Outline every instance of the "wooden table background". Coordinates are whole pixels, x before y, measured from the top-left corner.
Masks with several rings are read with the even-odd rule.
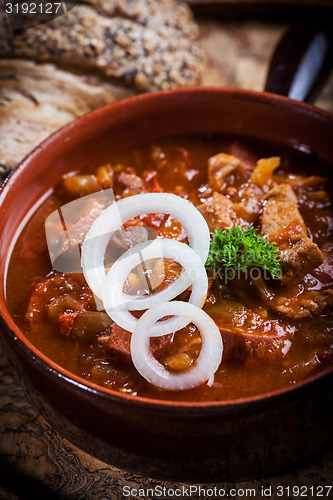
[[[99,461],[81,451],[60,436],[32,407],[11,373],[4,357],[0,356],[0,479],[0,500],[35,499],[45,499],[60,498],[77,500],[86,499],[123,499],[123,486],[138,487],[151,487],[158,484],[162,484],[168,487],[181,486],[181,483],[161,482],[148,477],[143,477],[122,471]],[[207,66],[203,81],[203,85],[228,86],[263,90],[269,61],[277,41],[288,26],[283,24],[253,22],[225,22],[206,18],[199,21],[201,28],[201,40],[207,54]],[[219,485],[227,490],[232,487],[256,489],[256,496],[260,497],[260,487],[273,486],[274,493],[270,498],[278,498],[275,488],[278,485],[286,486],[303,485],[312,486],[333,484],[333,452],[332,448],[308,462],[290,470],[265,478],[233,484],[223,484]],[[332,74],[316,104],[322,108],[333,112],[333,76]],[[194,495],[192,499],[205,498]]]

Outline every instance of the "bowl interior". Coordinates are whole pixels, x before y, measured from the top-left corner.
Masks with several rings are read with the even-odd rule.
[[[322,162],[333,164],[333,117],[304,104],[294,103],[288,99],[261,93],[222,89],[190,89],[143,95],[101,108],[73,122],[54,134],[32,152],[21,164],[5,184],[0,195],[0,306],[0,314],[14,333],[24,342],[28,344],[11,317],[6,306],[5,291],[6,271],[16,236],[36,205],[64,174],[101,155],[105,152],[131,147],[163,137],[184,133],[207,132],[216,132],[228,135],[242,136],[277,143],[284,147],[294,148],[315,153]]]

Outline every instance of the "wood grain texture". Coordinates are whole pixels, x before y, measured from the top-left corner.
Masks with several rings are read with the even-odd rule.
[[[199,22],[201,33],[201,43],[206,53],[207,63],[203,78],[202,84],[206,86],[213,86],[232,87],[262,91],[265,85],[269,64],[277,43],[288,28],[284,23],[266,23],[255,21],[224,22],[206,19]],[[329,112],[333,112],[333,71],[314,105]]]

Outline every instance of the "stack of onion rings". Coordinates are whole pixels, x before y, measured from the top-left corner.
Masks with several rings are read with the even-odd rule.
[[[131,352],[133,363],[141,375],[152,384],[165,389],[174,390],[190,389],[212,378],[221,361],[223,348],[222,340],[219,330],[213,320],[201,309],[207,296],[208,282],[204,265],[209,251],[209,231],[206,221],[197,209],[189,202],[175,195],[166,193],[148,193],[125,198],[114,203],[103,211],[95,221],[86,236],[82,249],[81,261],[84,274],[88,284],[97,297],[103,300],[105,311],[117,324],[132,333],[131,344]],[[129,219],[150,213],[164,213],[172,215],[181,223],[187,234],[189,245],[170,239],[162,239],[150,240],[132,247],[113,264],[107,274],[105,273],[104,258],[108,243],[114,232],[120,229]],[[149,342],[150,337],[157,337],[180,330],[192,322],[198,327],[202,340],[200,354],[190,369],[179,373],[169,372],[151,353]],[[128,295],[123,292],[124,284],[130,271],[142,262],[161,257],[171,259],[181,264],[183,269],[178,278],[161,291],[145,296]],[[192,284],[192,291],[188,302],[175,301],[169,302],[189,287]],[[140,319],[136,319],[129,311],[146,310]],[[173,315],[168,320],[157,321],[167,315]]]

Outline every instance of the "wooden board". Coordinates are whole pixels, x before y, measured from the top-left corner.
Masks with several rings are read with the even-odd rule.
[[[235,87],[260,91],[264,90],[269,64],[277,43],[288,28],[285,23],[267,23],[255,21],[242,21],[226,22],[209,19],[199,20],[201,35],[201,42],[207,57],[207,66],[203,76],[203,85],[208,86]],[[314,104],[320,108],[333,113],[333,70],[321,93]]]

